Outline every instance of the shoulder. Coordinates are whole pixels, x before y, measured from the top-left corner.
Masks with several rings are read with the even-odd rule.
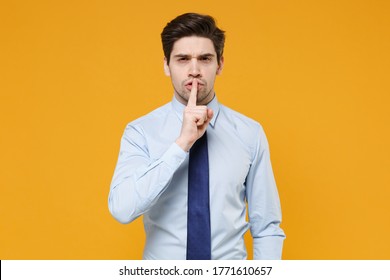
[[[157,108],[154,110],[130,122],[128,125],[137,126],[147,125],[151,122],[158,120],[170,113],[172,110],[171,111],[172,106],[170,101],[169,103]]]
[[[224,126],[228,126],[231,131],[234,131],[235,134],[247,148],[249,148],[252,154],[254,154],[260,149],[267,148],[268,144],[264,130],[262,125],[257,121],[226,106],[220,104],[220,112],[223,116],[222,120],[224,121]]]
[[[224,105],[220,104],[220,111],[227,120],[227,121],[234,129],[238,130],[242,133],[244,133],[250,135],[255,135],[259,133],[261,131],[263,131],[261,124],[257,121],[247,116],[228,107]]]
[[[143,131],[141,130],[147,129],[156,125],[163,119],[172,111],[172,107],[171,102],[169,102],[162,106],[157,108],[150,112],[128,123],[126,127],[125,131],[130,130],[134,130]]]

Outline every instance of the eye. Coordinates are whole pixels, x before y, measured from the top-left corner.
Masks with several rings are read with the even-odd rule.
[[[185,62],[189,60],[187,57],[181,57],[177,59],[179,60],[177,61],[181,62]]]
[[[212,61],[212,57],[210,56],[206,56],[204,57],[200,57],[200,61],[207,63]]]

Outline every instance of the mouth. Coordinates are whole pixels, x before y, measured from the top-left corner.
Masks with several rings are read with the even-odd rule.
[[[185,83],[185,88],[187,88],[189,90],[193,89],[192,88],[193,80],[189,81]],[[204,86],[204,84],[198,80],[197,79],[198,83],[198,90],[199,88]]]

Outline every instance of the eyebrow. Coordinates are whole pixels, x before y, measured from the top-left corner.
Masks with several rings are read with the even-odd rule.
[[[196,57],[198,58],[211,57],[215,57],[215,55],[211,53],[204,53],[206,54],[201,54]],[[192,57],[191,55],[183,54],[179,54],[172,56],[175,58],[187,58]]]

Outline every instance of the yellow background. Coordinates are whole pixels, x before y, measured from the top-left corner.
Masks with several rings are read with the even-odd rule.
[[[160,33],[167,22],[182,13],[190,11],[211,14],[216,18],[221,28],[227,31],[224,72],[217,80],[216,91],[221,102],[259,121],[264,127],[270,143],[272,161],[280,195],[283,213],[283,228],[287,235],[283,255],[283,259],[390,259],[390,131],[390,83],[390,1],[343,1],[337,0],[303,1],[72,1],[0,1],[0,188],[0,259],[141,259],[144,242],[142,218],[128,225],[121,225],[110,216],[107,205],[107,196],[119,149],[119,142],[126,124],[171,100],[173,93],[169,78],[164,76]]]

